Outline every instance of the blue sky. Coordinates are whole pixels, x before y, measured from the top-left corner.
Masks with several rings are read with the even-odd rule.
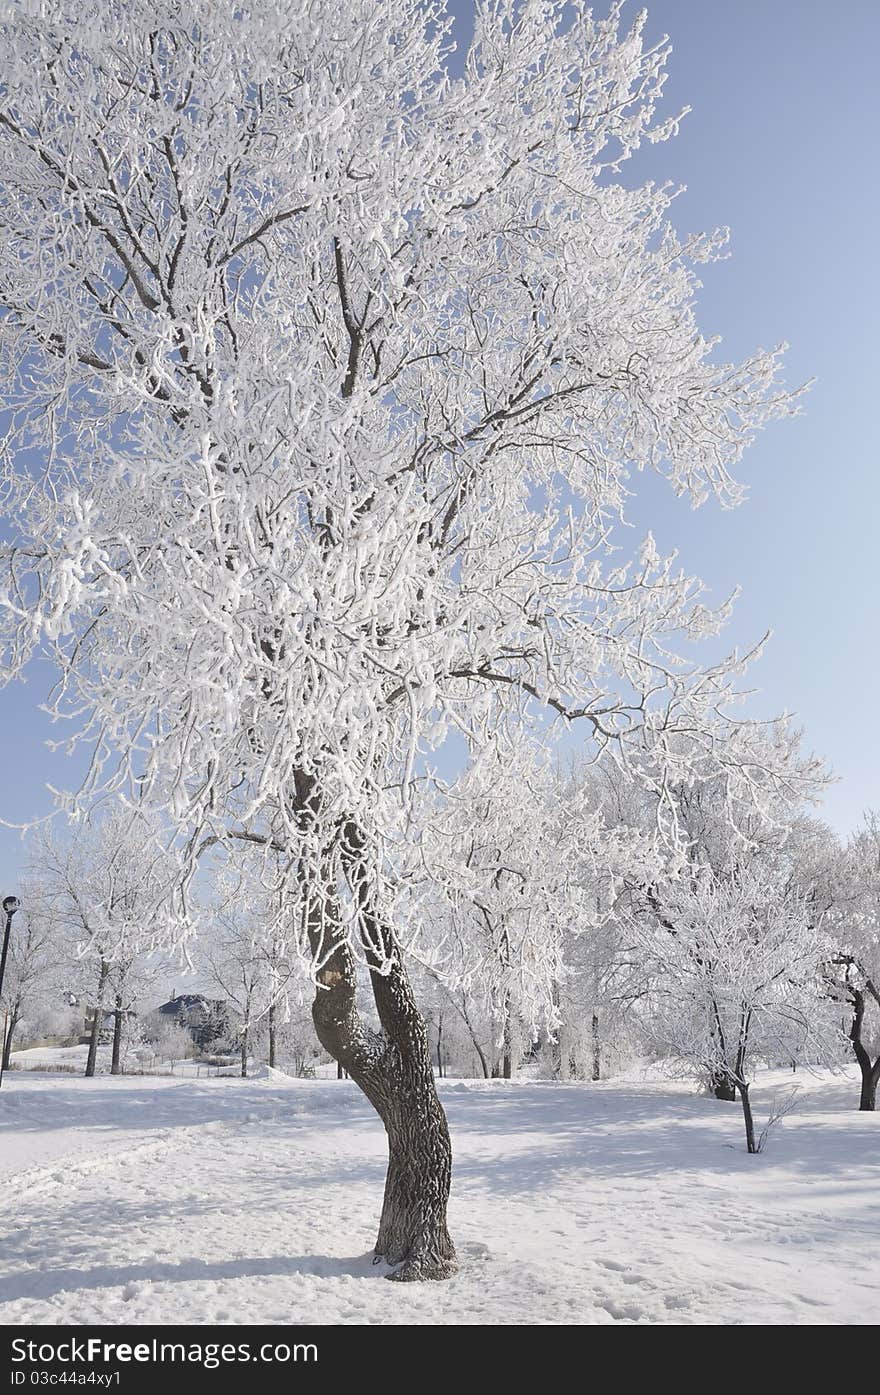
[[[738,474],[750,486],[747,503],[726,512],[711,501],[695,512],[657,479],[641,478],[630,516],[639,532],[651,528],[663,552],[678,549],[685,570],[704,578],[718,601],[738,584],[744,589],[726,639],[747,648],[770,627],[774,635],[749,680],[760,691],[749,710],[766,717],[787,709],[804,729],[804,745],[825,755],[840,780],[826,794],[822,815],[843,834],[857,825],[865,808],[880,804],[880,739],[876,717],[880,635],[878,419],[878,228],[880,200],[876,175],[880,128],[876,59],[880,38],[880,7],[875,0],[844,0],[835,7],[813,0],[646,0],[649,39],[670,35],[673,47],[665,93],[666,111],[692,106],[676,140],[643,151],[623,170],[627,182],[646,177],[688,186],[672,210],[679,231],[731,227],[730,258],[704,269],[699,319],[704,333],[722,335],[724,355],[734,359],[787,340],[786,378],[791,387],[816,378],[799,417],[771,425],[747,452]],[[473,10],[469,0],[455,0],[454,9],[464,17]]]
[[[773,638],[753,673],[763,713],[789,708],[804,728],[806,745],[825,754],[841,781],[826,796],[824,816],[842,832],[856,826],[865,807],[880,803],[880,744],[876,721],[880,595],[877,566],[880,487],[876,401],[878,297],[877,230],[880,201],[875,177],[880,120],[876,75],[880,7],[872,0],[845,0],[835,7],[807,0],[657,0],[648,6],[651,31],[669,33],[674,45],[667,90],[670,109],[687,102],[693,109],[676,141],[649,150],[638,168],[688,185],[674,212],[679,228],[731,225],[731,258],[705,271],[701,323],[705,331],[721,333],[732,357],[784,339],[790,343],[787,376],[791,385],[816,377],[799,418],[775,424],[753,445],[740,468],[751,495],[741,508],[725,512],[710,503],[695,513],[656,486],[646,489],[637,515],[650,523],[662,548],[678,546],[687,569],[705,577],[719,597],[737,582],[744,588],[729,635],[745,644],[772,626]]]
[[[751,677],[761,692],[752,709],[765,715],[789,708],[805,730],[805,745],[823,753],[841,778],[826,797],[824,816],[843,833],[856,826],[865,807],[880,805],[880,740],[877,733],[878,656],[880,479],[878,475],[877,376],[878,279],[876,250],[880,204],[876,174],[880,127],[876,74],[880,11],[876,0],[844,0],[834,7],[814,0],[649,0],[649,35],[673,39],[667,108],[693,107],[676,140],[641,152],[625,177],[667,179],[688,186],[674,208],[680,231],[730,225],[731,258],[705,270],[700,319],[704,332],[721,334],[731,358],[788,339],[787,378],[792,385],[816,377],[800,418],[772,425],[749,452],[739,473],[751,488],[748,502],[727,512],[711,503],[694,512],[658,481],[642,480],[632,517],[639,531],[651,527],[663,551],[678,548],[684,567],[706,579],[718,600],[738,583],[744,591],[728,634],[731,643],[749,644],[771,626],[775,635]],[[51,678],[32,669],[28,683],[0,691],[0,725],[3,735],[0,817],[16,820],[36,817],[52,807],[45,785],[68,783],[72,764],[45,749],[46,738],[64,735],[35,710]],[[0,890],[14,889],[22,854],[17,835],[0,829]],[[453,0],[465,38],[470,0]]]

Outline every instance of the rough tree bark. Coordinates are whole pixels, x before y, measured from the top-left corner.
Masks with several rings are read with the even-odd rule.
[[[374,1032],[363,1025],[356,1007],[357,967],[352,949],[339,929],[340,919],[330,892],[310,902],[308,931],[315,956],[321,960],[312,1017],[320,1043],[357,1084],[381,1117],[388,1137],[389,1159],[382,1210],[374,1257],[398,1268],[388,1277],[400,1281],[445,1279],[457,1271],[457,1257],[447,1226],[446,1212],[451,1183],[451,1144],[446,1118],[436,1091],[427,1029],[418,1007],[392,930],[378,918],[371,903],[366,874],[358,856],[362,844],[357,832],[347,832],[347,871],[361,915],[361,931],[381,1032]]]
[[[373,992],[383,1030],[381,1034],[369,1032],[360,1021],[355,1004],[356,967],[350,948],[340,943],[318,974],[318,987],[312,1014],[320,1043],[351,1076],[379,1114],[388,1135],[389,1159],[382,1212],[375,1250],[376,1258],[401,1267],[390,1277],[400,1280],[443,1279],[456,1271],[455,1249],[447,1230],[446,1211],[451,1181],[451,1145],[445,1116],[436,1091],[425,1024],[418,1011],[406,973],[396,953],[387,975],[370,969]]]

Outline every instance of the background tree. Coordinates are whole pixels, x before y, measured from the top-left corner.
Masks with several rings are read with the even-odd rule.
[[[606,818],[615,810],[618,823],[632,830],[641,826],[643,840],[640,852],[630,859],[622,907],[638,908],[646,901],[652,916],[675,934],[675,916],[682,885],[704,886],[707,874],[720,886],[731,883],[735,899],[741,875],[776,885],[780,895],[790,894],[802,907],[816,935],[822,918],[812,903],[812,882],[807,874],[814,827],[803,815],[804,803],[816,800],[828,778],[813,758],[800,754],[800,735],[783,720],[744,732],[752,755],[742,754],[758,772],[768,767],[776,773],[776,779],[759,781],[759,788],[749,790],[745,798],[730,790],[724,778],[712,769],[700,776],[698,756],[693,770],[686,777],[671,780],[666,791],[678,836],[666,850],[651,841],[658,817],[655,793],[642,791],[609,761],[602,769]],[[737,1092],[731,1074],[723,1069],[717,1076],[710,1073],[705,1083],[717,1098],[734,1101]],[[621,947],[621,963],[626,964],[630,954],[624,942]],[[640,962],[637,947],[632,962]]]
[[[57,928],[41,904],[39,890],[35,883],[26,881],[21,888],[22,909],[15,922],[15,931],[10,940],[0,1011],[7,1015],[5,1044],[3,1048],[3,1069],[9,1068],[15,1033],[20,1025],[37,1016],[59,997],[62,986],[59,975],[59,946]]]
[[[138,1037],[137,1018],[144,1005],[154,1003],[168,972],[168,962],[160,956],[148,954],[129,940],[119,946],[112,961],[107,987],[113,1022],[111,1045],[110,1074],[124,1074],[124,1057],[127,1046]]]
[[[33,839],[28,853],[31,878],[39,885],[44,914],[58,936],[65,938],[72,985],[78,977],[87,981],[90,1006],[89,1045],[84,1074],[94,1076],[97,1064],[97,1050],[106,1013],[113,1013],[111,1070],[120,1073],[122,1032],[127,1014],[157,979],[162,966],[150,957],[166,940],[168,926],[162,915],[176,870],[158,838],[158,825],[140,809],[119,807],[97,812],[92,821],[80,827],[74,841],[42,834]]]
[[[446,793],[428,822],[421,848],[434,898],[433,911],[437,929],[433,971],[447,982],[447,1014],[459,1017],[489,1074],[511,1079],[522,1051],[544,1030],[554,1031],[558,1023],[557,994],[563,940],[574,919],[585,924],[579,885],[572,875],[574,851],[571,833],[577,827],[544,753],[526,742],[511,753],[489,747]],[[475,1027],[480,1023],[492,1024],[491,1036],[481,1044]]]
[[[214,911],[210,943],[205,952],[204,961],[209,989],[220,993],[230,1013],[230,1031],[238,1051],[242,1078],[247,1077],[249,1056],[257,1034],[268,1027],[269,1006],[278,999],[270,971],[270,964],[262,939],[266,921],[254,913],[254,905],[242,897],[240,884]]]
[[[176,1062],[192,1058],[196,1053],[196,1048],[191,1032],[180,1022],[157,1013],[148,1017],[144,1023],[143,1032],[144,1039],[150,1049],[150,1058],[168,1062],[173,1073]]]
[[[815,929],[801,899],[784,880],[756,864],[722,880],[705,864],[666,890],[661,910],[655,901],[634,928],[646,964],[650,1005],[647,1032],[667,1052],[713,1080],[725,1078],[740,1096],[749,1154],[759,1151],[750,1100],[750,1085],[756,1061],[822,1063],[839,1059],[842,1038],[836,1016],[822,991],[822,971],[828,943]]]
[[[720,250],[720,236],[679,238],[667,222],[672,188],[657,181],[629,188],[616,173],[640,143],[672,135],[676,120],[655,121],[668,47],[643,45],[643,15],[622,30],[617,2],[606,20],[547,0],[479,0],[463,77],[448,76],[450,20],[442,1],[255,0],[245,10],[184,0],[63,0],[47,14],[14,9],[0,32],[0,350],[9,416],[4,491],[13,543],[4,550],[5,677],[41,649],[61,667],[54,704],[95,747],[80,801],[127,784],[177,825],[181,858],[177,906],[184,909],[199,850],[245,837],[284,857],[317,987],[313,1013],[319,1039],[373,1102],[389,1133],[389,1173],[376,1248],[402,1279],[446,1276],[456,1264],[445,1216],[451,1169],[448,1129],[434,1089],[427,1036],[405,967],[408,934],[399,869],[420,753],[457,729],[474,750],[555,717],[631,754],[668,822],[668,772],[691,768],[672,736],[715,729],[698,756],[736,786],[755,777],[735,756],[742,729],[722,714],[743,663],[695,664],[690,646],[726,619],[649,539],[629,565],[608,551],[635,470],[654,469],[693,501],[740,499],[731,472],[756,428],[791,405],[777,387],[775,353],[724,365],[695,325],[696,267]],[[367,969],[381,1027],[377,1036],[357,1014],[357,964]]]
[[[289,992],[271,1001],[266,1016],[262,1045],[269,1065],[297,1077],[315,1077],[318,1065],[329,1060],[317,1042],[311,1016],[310,999],[303,1002],[299,994]]]
[[[859,831],[854,835],[825,878],[817,896],[826,904],[826,921],[834,938],[834,951],[829,962],[829,973],[835,994],[849,1009],[848,1035],[861,1075],[859,1110],[869,1112],[876,1110],[877,1085],[880,1080],[880,816],[869,810]]]

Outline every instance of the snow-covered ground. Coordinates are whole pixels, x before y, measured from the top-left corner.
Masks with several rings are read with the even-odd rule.
[[[168,1075],[189,1078],[201,1078],[223,1074],[240,1075],[239,1057],[236,1053],[210,1059],[225,1061],[225,1065],[210,1064],[201,1059],[170,1060],[161,1058],[148,1049],[130,1052],[123,1056],[124,1072],[131,1075],[147,1074]],[[53,1070],[62,1073],[82,1075],[89,1051],[87,1044],[66,1047],[54,1046],[35,1047],[12,1052],[12,1060],[15,1071]],[[337,1067],[334,1061],[316,1062],[313,1068],[316,1078],[337,1079]],[[111,1049],[109,1045],[100,1045],[97,1049],[97,1069],[99,1073],[110,1073]],[[251,1073],[258,1068],[259,1063],[250,1060]]]
[[[229,1057],[227,1066],[208,1065],[198,1060],[163,1060],[146,1051],[140,1054],[128,1053],[123,1059],[124,1069],[131,1074],[171,1075],[188,1078],[197,1078],[239,1072],[236,1057]],[[36,1047],[12,1052],[12,1060],[16,1071],[52,1070],[61,1073],[82,1075],[89,1050],[87,1044],[67,1047]],[[100,1073],[110,1073],[111,1048],[105,1044],[97,1048],[97,1068]]]
[[[865,1324],[880,1321],[880,1115],[859,1115],[853,1072],[836,1078],[802,1079],[798,1108],[775,1131],[763,1156],[745,1155],[739,1108],[697,1096],[684,1085],[631,1079],[600,1085],[445,1081],[441,1087],[453,1132],[456,1162],[450,1220],[463,1264],[459,1276],[443,1284],[390,1285],[368,1258],[381,1201],[385,1152],[382,1126],[350,1082],[259,1079],[94,1078],[19,1072],[6,1075],[0,1095],[0,1323],[569,1323]],[[759,1116],[776,1087],[792,1077],[766,1076],[754,1093]]]

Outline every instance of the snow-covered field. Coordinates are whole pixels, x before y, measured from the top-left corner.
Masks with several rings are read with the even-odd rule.
[[[18,1072],[6,1076],[0,1096],[0,1323],[36,1323],[571,1323],[864,1324],[880,1321],[880,1115],[858,1114],[854,1076],[800,1078],[799,1107],[774,1132],[763,1156],[745,1155],[739,1108],[696,1096],[687,1086],[629,1079],[595,1085],[491,1082],[441,1084],[454,1136],[456,1162],[450,1220],[463,1264],[459,1276],[443,1284],[390,1285],[368,1258],[381,1203],[385,1150],[382,1127],[352,1083],[292,1080],[270,1074],[261,1079],[94,1078]],[[766,1076],[754,1092],[759,1116],[776,1087],[792,1076]]]
[[[47,1070],[82,1076],[88,1053],[87,1044],[68,1047],[37,1047],[12,1052],[12,1058],[16,1072]],[[229,1063],[223,1066],[208,1065],[196,1060],[161,1060],[147,1052],[139,1058],[131,1052],[124,1059],[124,1067],[127,1073],[133,1075],[145,1074],[170,1075],[187,1078],[200,1078],[222,1074],[240,1074],[236,1058],[230,1056]],[[111,1052],[110,1046],[100,1045],[97,1052],[97,1066],[100,1073],[109,1073]]]

